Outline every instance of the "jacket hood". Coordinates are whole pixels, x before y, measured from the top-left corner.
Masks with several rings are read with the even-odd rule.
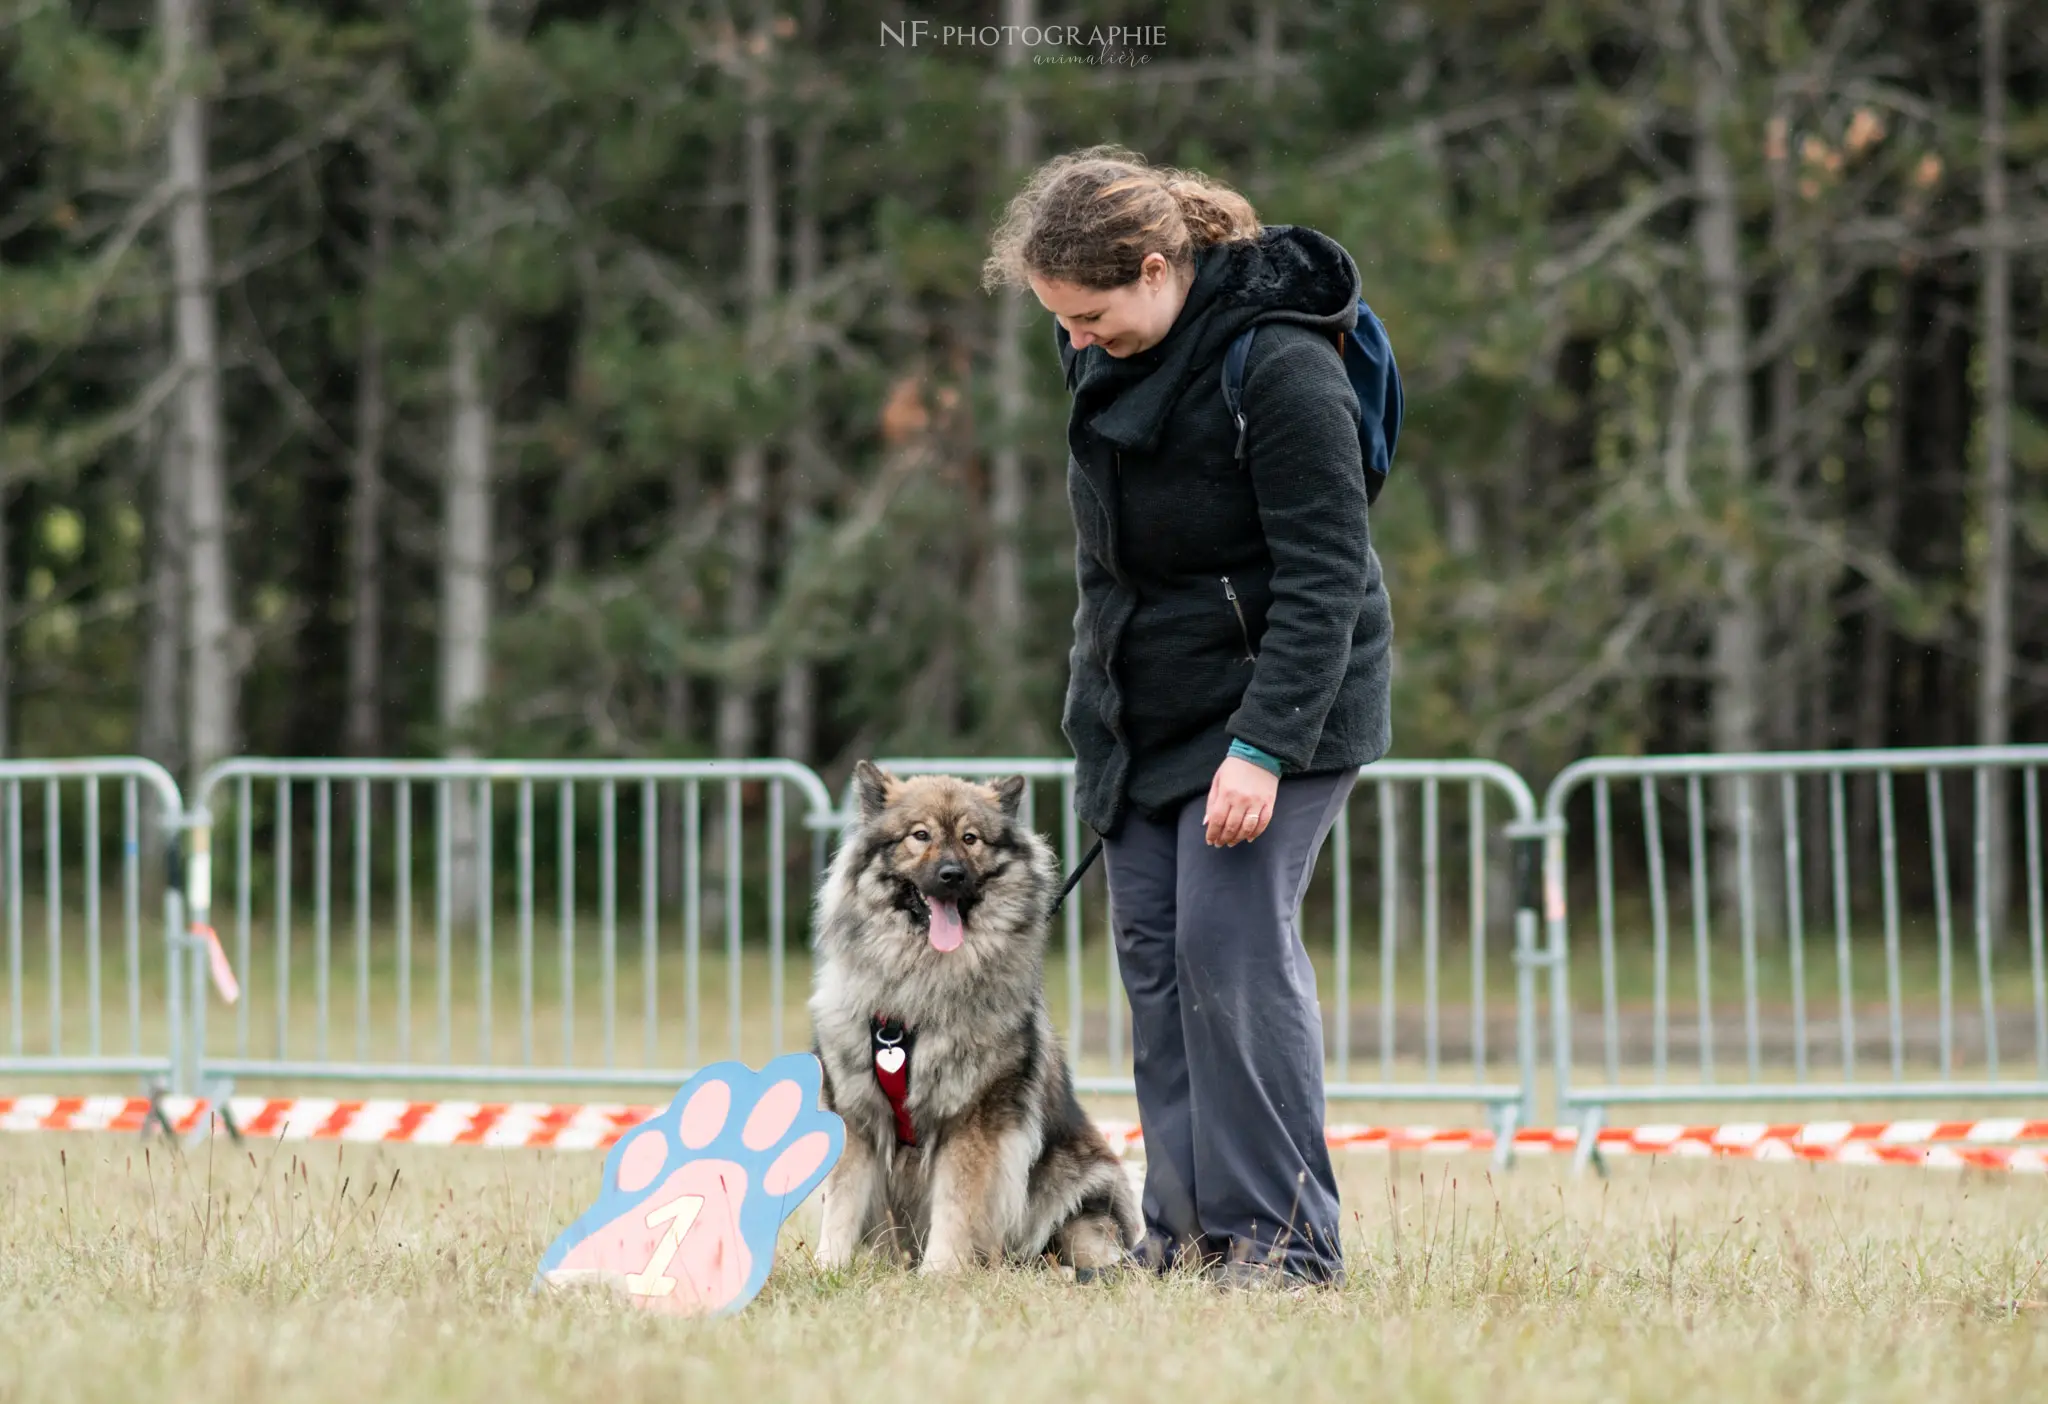
[[[1155,447],[1166,415],[1190,377],[1212,366],[1232,339],[1248,327],[1267,322],[1289,322],[1333,334],[1355,327],[1362,280],[1349,252],[1329,237],[1305,226],[1265,225],[1256,240],[1211,246],[1197,254],[1195,279],[1171,329],[1156,346],[1120,360],[1093,346],[1077,352],[1055,318],[1056,341],[1075,397],[1068,438],[1080,456],[1077,431],[1081,425],[1122,448],[1146,452]]]
[[[1361,277],[1355,262],[1344,248],[1328,236],[1305,226],[1266,226],[1257,242],[1214,246],[1203,253],[1225,264],[1221,300],[1252,312],[1248,322],[1291,321],[1333,332],[1356,326],[1356,305],[1361,295]]]

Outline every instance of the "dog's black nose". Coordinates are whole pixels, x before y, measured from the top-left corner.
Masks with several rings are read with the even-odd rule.
[[[940,884],[949,888],[957,887],[966,879],[966,868],[958,862],[944,862],[937,868],[936,877]]]

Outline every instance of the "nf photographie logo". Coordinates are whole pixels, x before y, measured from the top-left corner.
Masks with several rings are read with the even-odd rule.
[[[1164,25],[1122,26],[1052,25],[1039,26],[942,24],[924,20],[880,22],[880,45],[884,48],[972,48],[999,49],[1018,46],[1032,51],[1035,63],[1109,63],[1144,64],[1151,56],[1141,51],[1166,46]]]

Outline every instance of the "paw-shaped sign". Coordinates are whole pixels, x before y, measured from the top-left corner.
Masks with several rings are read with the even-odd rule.
[[[555,1240],[541,1261],[537,1282],[555,1286],[602,1285],[620,1291],[641,1308],[681,1315],[712,1315],[735,1311],[753,1299],[768,1278],[780,1225],[822,1180],[843,1150],[844,1126],[839,1117],[818,1107],[821,1068],[809,1053],[776,1058],[759,1073],[738,1062],[715,1063],[694,1075],[664,1110],[625,1134],[607,1155],[598,1202]]]

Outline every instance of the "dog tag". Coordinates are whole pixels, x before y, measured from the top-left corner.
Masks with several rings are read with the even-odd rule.
[[[903,1067],[905,1060],[904,1050],[900,1047],[891,1046],[878,1049],[875,1055],[876,1066],[884,1073],[893,1075]]]

